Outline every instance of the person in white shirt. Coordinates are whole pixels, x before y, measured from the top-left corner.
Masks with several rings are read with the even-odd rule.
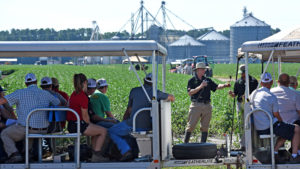
[[[289,86],[290,81],[289,78],[290,78],[288,74],[284,73],[283,73],[279,75],[278,83],[277,87],[271,89],[271,91],[277,98],[279,106],[279,112],[284,122],[293,124],[295,121],[300,119],[300,96],[297,92],[290,89]]]
[[[286,140],[292,140],[292,158],[289,159],[291,163],[300,163],[300,152],[298,151],[298,147],[300,140],[300,128],[298,125],[285,123],[282,119],[279,112],[279,107],[278,102],[276,96],[270,92],[271,85],[272,87],[273,82],[271,74],[267,72],[261,76],[261,85],[262,87],[252,92],[250,96],[251,103],[252,109],[262,109],[269,113],[272,117],[274,134],[279,137],[276,142],[274,150],[275,152],[275,159],[277,163],[284,162],[279,160],[278,152],[279,148],[283,145]],[[261,111],[256,111],[258,112],[253,113],[254,119],[254,123],[256,130],[259,135],[266,134],[270,134],[270,128],[269,123],[270,121],[268,117],[265,113]]]

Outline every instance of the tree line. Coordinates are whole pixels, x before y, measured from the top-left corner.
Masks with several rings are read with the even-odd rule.
[[[61,41],[82,40],[90,40],[93,31],[91,28],[69,29],[56,31],[55,29],[51,28],[44,29],[12,29],[9,31],[0,31],[0,41]],[[182,36],[186,34],[192,37],[197,38],[211,30],[207,29],[204,29],[202,30],[191,30],[187,31],[181,30],[167,30],[165,35],[173,35]],[[112,39],[115,35],[122,39],[133,39],[130,37],[130,33],[125,30],[121,32],[106,32],[100,35],[100,39]],[[218,31],[230,39],[230,30]],[[277,28],[271,30],[271,34],[277,33],[281,30]],[[140,37],[141,35],[140,33],[135,35],[135,37]],[[162,36],[162,31],[158,33]],[[147,31],[145,33],[147,36]]]

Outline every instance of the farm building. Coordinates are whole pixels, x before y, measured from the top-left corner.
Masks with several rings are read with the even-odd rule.
[[[168,61],[174,61],[178,59],[184,59],[189,58],[193,56],[200,55],[205,55],[206,53],[206,46],[202,43],[199,42],[195,40],[191,37],[187,35],[185,35],[181,37],[176,41],[168,45]]]
[[[247,41],[254,41],[261,40],[271,35],[271,29],[270,25],[266,24],[265,22],[258,19],[253,16],[252,13],[246,14],[248,13],[244,13],[244,17],[242,20],[238,21],[230,27],[230,52],[231,62],[235,62],[235,59],[237,55],[238,48],[240,48],[243,43]]]
[[[228,62],[229,60],[230,49],[229,51],[230,42],[229,38],[221,34],[214,30],[211,30],[211,31],[197,38],[198,41],[206,45],[206,55],[214,58],[215,62]]]
[[[154,25],[151,25],[147,32],[147,36],[148,38],[146,39],[156,40],[154,41],[160,42],[160,36],[163,32],[163,31],[162,27],[156,26],[158,25],[152,24]]]

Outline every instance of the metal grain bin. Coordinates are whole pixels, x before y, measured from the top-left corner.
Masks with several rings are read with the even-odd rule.
[[[221,34],[214,30],[211,31],[197,38],[198,41],[206,45],[206,55],[209,56],[213,57],[215,62],[220,62],[224,63],[225,62],[229,62],[229,56],[230,52],[229,48],[230,46],[230,42],[229,38]]]
[[[243,19],[237,22],[233,25],[230,28],[230,52],[231,62],[235,62],[235,59],[237,55],[238,48],[240,48],[243,43],[247,41],[252,41],[261,40],[271,35],[271,26],[262,21],[256,18],[250,13],[250,14],[245,15]]]
[[[181,37],[176,41],[172,43],[168,46],[168,61],[174,61],[177,59],[184,59],[189,58],[193,56],[200,55],[205,55],[206,53],[206,46],[203,44],[195,40],[191,37],[187,35],[185,35]]]

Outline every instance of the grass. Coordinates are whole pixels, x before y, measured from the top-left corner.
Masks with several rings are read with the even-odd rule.
[[[108,82],[109,86],[107,95],[110,99],[112,112],[119,120],[121,120],[127,105],[129,93],[132,88],[140,85],[133,72],[127,70],[129,65],[96,65],[82,66],[60,65],[35,66],[33,65],[6,65],[1,67],[1,71],[14,69],[15,72],[7,76],[2,80],[0,81],[0,85],[7,89],[7,94],[11,93],[17,89],[24,88],[24,76],[30,72],[35,73],[38,79],[40,79],[45,76],[56,77],[60,82],[60,89],[71,95],[73,88],[72,78],[74,73],[84,73],[89,78],[96,78],[94,79],[105,78]],[[187,118],[190,102],[186,87],[187,83],[192,76],[180,74],[166,73],[167,82],[166,87],[166,92],[174,94],[176,101],[172,105],[172,121],[173,137],[178,138],[176,142],[182,142],[181,136],[184,134],[184,130],[187,122]],[[216,136],[220,136],[224,133],[231,131],[231,120],[233,117],[232,111],[233,105],[233,99],[227,95],[229,88],[227,88],[212,93],[213,116],[210,125],[210,134]],[[222,77],[227,78],[231,75],[234,80],[236,65],[234,64],[216,64],[214,68],[214,77]],[[300,64],[282,64],[282,71],[290,74],[295,75],[298,70]],[[259,79],[261,71],[261,64],[252,64],[248,66],[250,74]],[[200,135],[200,126],[198,125],[194,133],[193,131],[195,141]],[[145,73],[139,70],[138,74],[143,78]],[[218,83],[225,83],[218,80],[213,78],[214,81]],[[157,84],[161,89],[161,82]],[[267,70],[271,72],[272,66]],[[159,81],[161,78],[161,74],[159,74]],[[236,126],[234,126],[234,130],[237,131]],[[275,70],[277,69],[277,65],[275,65]]]

